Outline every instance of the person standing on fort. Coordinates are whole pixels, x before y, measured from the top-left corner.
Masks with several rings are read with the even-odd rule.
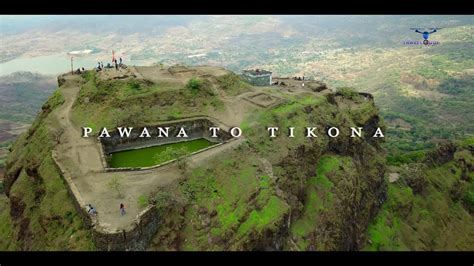
[[[119,58],[120,64],[121,66],[122,64],[122,58],[121,57]]]
[[[116,70],[119,70],[119,66],[117,62],[117,59],[115,59],[115,66]]]
[[[121,216],[124,216],[125,214],[125,208],[123,203],[121,203],[120,206],[120,210]]]

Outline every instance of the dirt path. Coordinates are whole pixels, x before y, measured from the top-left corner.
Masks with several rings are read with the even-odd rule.
[[[75,171],[70,171],[79,175],[84,175],[90,172],[98,172],[103,170],[102,164],[100,158],[100,152],[96,143],[90,138],[82,138],[80,129],[71,122],[70,116],[72,107],[80,89],[78,84],[77,86],[66,87],[61,89],[61,92],[65,100],[64,104],[57,110],[56,115],[60,125],[60,127],[64,129],[64,132],[61,138],[61,143],[56,148],[57,153],[62,155],[63,163]],[[78,78],[80,77],[71,77],[70,79]]]

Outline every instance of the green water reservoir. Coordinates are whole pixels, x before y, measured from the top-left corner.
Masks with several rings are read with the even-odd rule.
[[[111,168],[130,167],[150,167],[174,159],[180,156],[189,154],[200,150],[216,144],[205,139],[201,137],[201,139],[168,144],[138,149],[122,151],[111,154],[109,165]]]

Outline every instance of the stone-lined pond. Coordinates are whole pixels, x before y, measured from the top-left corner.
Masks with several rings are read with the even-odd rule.
[[[111,168],[132,167],[150,167],[174,159],[180,155],[186,155],[198,151],[216,144],[203,138],[192,140],[155,146],[111,153],[109,159],[109,165]]]

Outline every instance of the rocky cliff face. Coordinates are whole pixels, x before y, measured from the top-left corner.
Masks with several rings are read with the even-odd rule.
[[[168,207],[168,217],[179,217],[165,223],[150,248],[154,250],[186,250],[190,249],[221,250],[358,250],[365,244],[367,227],[386,198],[385,167],[385,155],[381,145],[383,138],[372,138],[377,127],[384,128],[372,100],[357,94],[347,97],[331,94],[323,97],[309,98],[299,98],[294,101],[254,116],[244,122],[247,141],[242,147],[205,167],[194,170],[187,179],[176,186],[183,188],[179,214]],[[305,138],[304,126],[314,126],[320,129],[317,138]],[[275,138],[269,138],[264,125],[278,126],[281,134]],[[350,138],[350,126],[363,128],[363,138]],[[324,132],[330,127],[340,128],[340,137],[330,138]],[[287,126],[295,127],[295,138],[290,138],[285,135]],[[226,191],[226,197],[216,197],[213,193],[220,195],[220,191]],[[212,192],[207,194],[202,191]]]
[[[426,251],[439,250],[471,250],[474,245],[474,220],[472,216],[474,208],[474,199],[473,156],[471,140],[464,143],[445,142],[440,144],[432,150],[427,152],[424,159],[419,162],[407,164],[400,167],[392,167],[391,171],[397,171],[400,178],[388,184],[388,198],[369,227],[367,244],[363,249],[372,250],[422,250]]]
[[[311,116],[324,117],[318,121],[319,126],[326,129],[332,126],[340,128],[341,137],[333,138],[327,138],[327,142],[313,142],[310,146],[302,145],[297,147],[277,163],[277,167],[281,167],[282,174],[279,180],[279,186],[285,193],[291,209],[291,214],[287,222],[288,231],[285,237],[285,245],[281,248],[292,250],[358,250],[364,242],[366,229],[371,220],[375,216],[386,197],[386,186],[384,178],[385,166],[384,153],[380,145],[384,140],[380,138],[373,138],[376,128],[383,126],[371,99],[366,103],[363,96],[356,95],[351,98],[340,97],[332,103],[315,105],[309,114],[308,122],[312,120]],[[364,138],[351,138],[349,132],[351,126],[363,127]],[[359,113],[362,108],[367,108],[363,116]],[[323,109],[330,112],[326,114],[322,113]],[[331,93],[327,98],[332,98]]]

